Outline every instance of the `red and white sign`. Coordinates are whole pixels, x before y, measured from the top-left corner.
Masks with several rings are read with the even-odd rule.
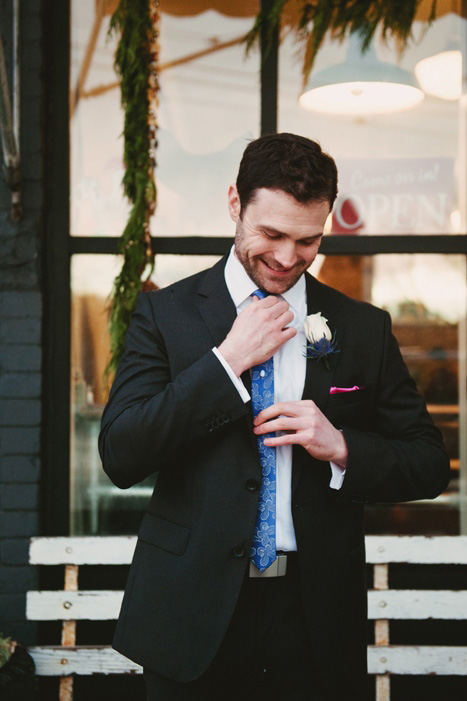
[[[337,162],[339,174],[339,194],[333,209],[332,220],[332,233],[339,234],[430,234],[453,233],[451,214],[456,208],[454,169],[454,159],[450,158],[404,159],[343,159]]]

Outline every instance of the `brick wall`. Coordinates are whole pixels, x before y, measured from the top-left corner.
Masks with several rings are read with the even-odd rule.
[[[32,642],[35,628],[24,621],[25,591],[36,586],[37,572],[27,565],[29,537],[39,532],[39,498],[41,426],[41,327],[42,309],[40,249],[43,195],[42,110],[42,28],[40,0],[29,0],[21,5],[21,157],[23,218],[15,224],[10,217],[10,194],[2,171],[0,175],[0,631],[26,644]],[[8,70],[11,78],[12,58],[12,0],[1,0],[0,5],[0,25]]]

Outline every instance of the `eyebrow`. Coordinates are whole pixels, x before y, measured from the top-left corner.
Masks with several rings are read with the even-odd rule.
[[[260,225],[261,229],[269,233],[278,235],[283,236],[289,235],[282,231],[270,226],[266,225]],[[311,234],[299,240],[314,240],[323,237],[324,232],[316,234]]]

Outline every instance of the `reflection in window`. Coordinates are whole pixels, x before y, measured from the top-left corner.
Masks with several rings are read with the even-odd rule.
[[[155,482],[154,476],[128,490],[123,491],[114,486],[103,472],[97,448],[97,441],[102,413],[107,397],[109,388],[104,374],[109,354],[108,319],[108,298],[119,263],[118,257],[102,255],[77,255],[72,258],[72,322],[71,393],[72,399],[71,414],[71,533],[75,535],[84,534],[94,535],[135,533]],[[165,286],[213,265],[219,258],[212,256],[189,256],[159,255],[156,260],[157,276],[161,286]]]
[[[442,433],[451,461],[452,478],[447,492],[433,501],[367,507],[367,533],[441,534],[458,534],[460,529],[459,518],[464,522],[466,515],[461,507],[465,478],[465,458],[461,459],[461,447],[466,419],[462,391],[465,374],[465,354],[463,347],[465,334],[466,298],[466,262],[464,256],[411,255],[350,256],[322,256],[314,262],[312,270],[320,280],[355,298],[368,301],[391,312],[394,332],[409,370],[428,405],[428,409]]]

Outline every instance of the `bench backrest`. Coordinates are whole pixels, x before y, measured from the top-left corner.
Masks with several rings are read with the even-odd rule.
[[[368,592],[369,618],[375,621],[375,644],[368,647],[369,672],[376,675],[377,701],[387,701],[390,697],[390,674],[418,674],[467,675],[467,647],[390,645],[390,620],[442,619],[467,620],[467,591],[431,590],[391,590],[388,586],[389,565],[395,563],[441,565],[467,565],[467,536],[424,537],[420,536],[366,536],[367,562],[374,566],[374,588]],[[27,617],[31,620],[63,620],[62,647],[32,649],[39,674],[54,675],[130,672],[142,671],[136,666],[107,647],[79,648],[75,646],[76,620],[108,620],[117,618],[124,592],[78,590],[78,569],[80,565],[129,565],[136,543],[136,537],[65,537],[61,538],[32,538],[30,549],[30,563],[37,565],[65,565],[65,585],[63,591],[41,591],[29,592],[27,598]]]

